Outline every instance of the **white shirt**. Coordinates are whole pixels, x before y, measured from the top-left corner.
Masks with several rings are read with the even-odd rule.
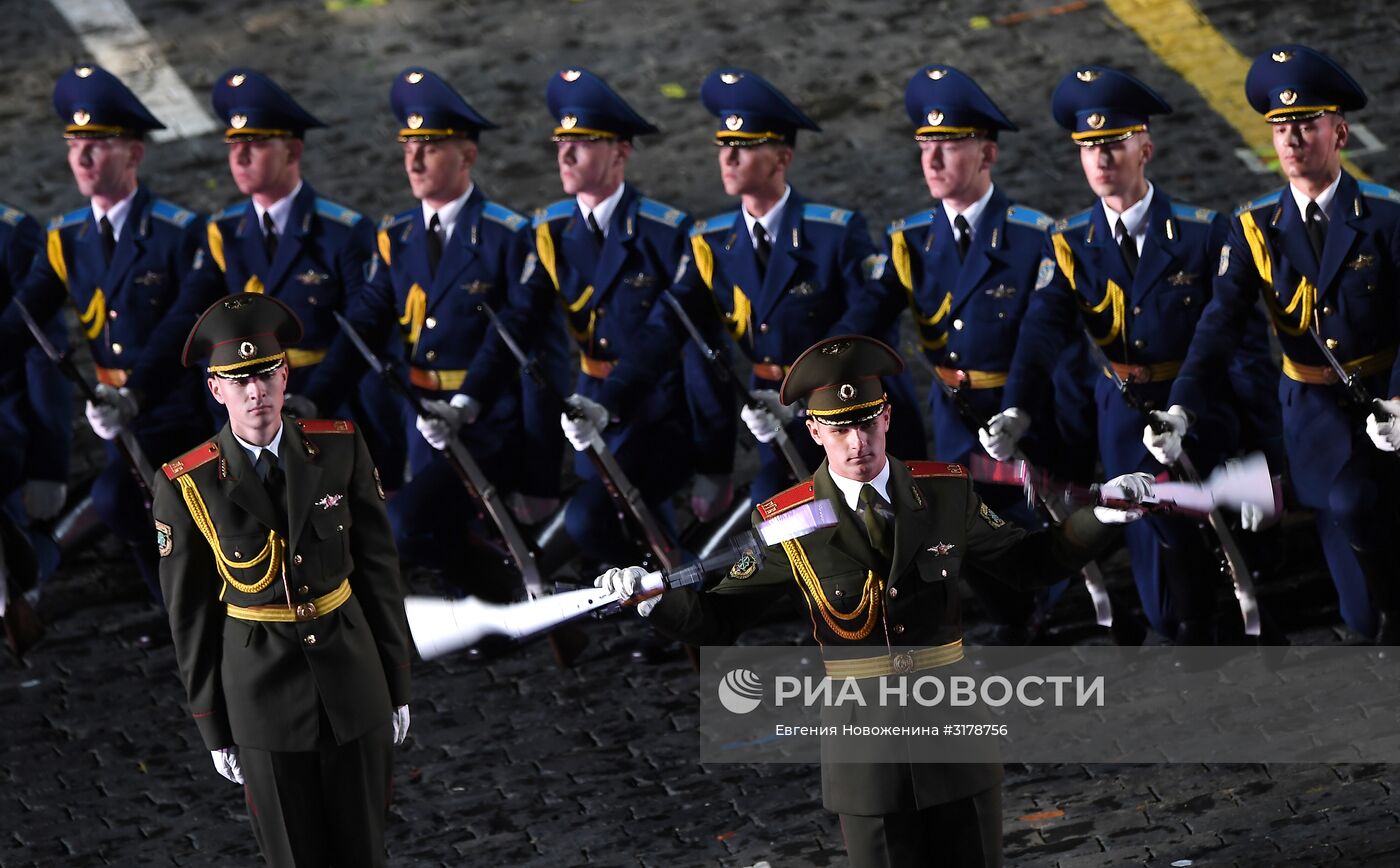
[[[611,194],[591,209],[583,201],[581,197],[576,197],[576,202],[586,223],[591,214],[605,238],[608,234],[611,217],[621,199],[626,185],[623,183]]]
[[[1340,181],[1340,172],[1332,183],[1314,200],[1310,200],[1306,195],[1290,184],[1290,190],[1292,194],[1300,215],[1306,219],[1307,209],[1310,202],[1315,201],[1323,213],[1325,219],[1327,210],[1338,189]]]
[[[109,210],[103,210],[94,199],[90,202],[95,222],[99,224],[105,215],[112,227],[114,239],[120,240],[126,218],[130,211],[132,202],[138,188],[133,188],[132,192],[118,202]]]
[[[422,206],[425,228],[430,226],[432,218],[436,213],[443,231],[443,242],[451,239],[458,217],[462,209],[474,190],[474,183],[472,181],[464,194],[435,211],[426,201],[422,202]]]
[[[858,513],[860,509],[859,494],[865,483],[840,476],[828,467],[828,471],[850,509]],[[878,494],[888,503],[893,504],[888,495],[888,484],[890,473],[890,463],[887,457],[884,467],[870,483]]]
[[[1141,254],[1147,230],[1147,215],[1154,193],[1154,186],[1149,181],[1146,195],[1140,200],[1121,213],[1114,211],[1105,200],[1101,200],[1115,243],[1119,240],[1118,223],[1123,222],[1125,231],[1133,238],[1138,253]]]
[[[285,236],[292,206],[294,200],[302,188],[300,180],[291,193],[266,208],[258,204],[256,200],[253,202],[260,232],[264,226],[264,213],[271,214],[276,234],[280,238]]]
[[[780,200],[761,218],[750,215],[746,209],[740,208],[749,232],[751,243],[756,250],[757,242],[754,226],[761,224],[768,237],[771,244],[776,244],[776,234],[781,224],[783,212],[791,194],[791,185],[785,185],[784,193]]]
[[[267,446],[256,446],[244,440],[231,430],[235,439],[245,450],[250,456],[252,462],[255,467],[262,451],[265,449],[271,452],[275,459],[279,458],[280,442],[284,428],[279,425],[279,429]]]
[[[956,227],[954,223],[956,217],[962,215],[968,224],[970,237],[969,242],[976,237],[976,227],[981,216],[993,194],[994,184],[989,184],[988,188],[978,200],[961,212],[956,212],[946,206],[942,209],[949,224],[954,230],[954,237],[957,241]]]

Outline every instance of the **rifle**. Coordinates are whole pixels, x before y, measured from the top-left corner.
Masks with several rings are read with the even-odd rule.
[[[508,551],[520,572],[527,595],[531,600],[543,596],[543,583],[534,550],[527,544],[498,489],[486,476],[464,445],[454,435],[443,454],[450,467],[473,496],[480,501],[500,532]],[[429,417],[435,416],[417,393],[397,372],[393,360],[381,360],[363,340],[354,327],[339,311],[332,311],[333,315],[352,344],[373,370],[396,392],[405,399],[418,415]]]
[[[818,500],[792,509],[734,537],[721,551],[682,567],[650,572],[639,580],[637,593],[630,597],[596,588],[586,588],[512,605],[492,605],[471,597],[455,600],[410,596],[405,599],[405,611],[414,643],[425,661],[476,644],[488,636],[504,636],[520,643],[568,622],[590,615],[608,616],[642,601],[679,588],[705,589],[718,577],[741,565],[746,573],[761,567],[767,548],[837,523],[836,509],[830,501]]]
[[[662,298],[671,308],[715,373],[717,377],[731,385],[738,400],[751,409],[767,408],[765,403],[757,398],[739,382],[717,351],[708,344],[694,322],[685,311],[682,304],[668,289],[662,293]],[[812,473],[807,467],[784,427],[780,426],[772,443],[787,463],[795,481],[800,482],[811,477]]]
[[[681,557],[675,546],[668,538],[644,501],[639,489],[631,483],[604,442],[600,433],[595,432],[586,454],[614,503],[619,509],[619,520],[630,514],[643,535],[646,548],[653,553],[664,568],[671,569],[680,565]],[[538,361],[527,355],[490,304],[483,301],[481,308],[488,316],[508,350],[515,357],[523,372],[561,406],[564,414],[574,420],[580,419],[582,412],[568,403],[546,376]]]
[[[1094,607],[1097,624],[1111,628],[1114,622],[1110,597],[1101,569],[1095,561],[1090,561],[1081,568],[1081,575]],[[913,354],[931,371],[933,380],[952,404],[960,417],[972,432],[986,429],[987,421],[981,418],[971,406],[960,388],[955,388],[944,382],[937,371],[920,349],[912,348],[906,351]],[[1060,500],[1046,496],[1043,490],[1037,488],[1031,473],[1026,473],[1022,483],[1029,504],[1033,505],[1037,500],[1042,504],[1055,522],[1062,523],[1069,518],[1069,513]],[[1023,463],[1028,469],[1032,466],[1018,447],[1013,455],[1014,460]]]
[[[1352,403],[1358,407],[1371,410],[1369,414],[1380,424],[1388,415],[1382,408],[1379,400],[1372,397],[1362,384],[1360,375],[1356,372],[1348,373],[1320,334],[1320,323],[1317,312],[1314,310],[1312,327],[1307,330],[1347,393]]]
[[[1218,508],[1213,506],[1207,514],[1209,524],[1217,537],[1242,615],[1247,636],[1260,636],[1260,614],[1252,577],[1243,553]],[[1169,425],[1156,419],[1131,390],[1129,382],[1123,380],[1087,327],[1083,325],[1082,330],[1095,361],[1113,381],[1118,392],[1127,405],[1145,415],[1150,427],[1157,433],[1166,433]],[[1201,485],[1203,481],[1183,445],[1177,464],[1181,477],[1190,484]]]
[[[103,403],[93,386],[83,377],[70,357],[64,353],[60,353],[47,337],[24,303],[16,295],[11,299],[38,346],[63,375],[75,385],[86,400],[94,405]],[[124,425],[114,442],[126,462],[142,493],[145,507],[149,510],[152,503],[151,487],[154,471],[132,432]]]

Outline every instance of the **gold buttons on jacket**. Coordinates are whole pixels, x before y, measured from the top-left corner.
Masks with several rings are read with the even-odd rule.
[[[113,309],[114,310],[109,310],[109,320],[116,320],[119,315],[117,310]]]
[[[959,360],[959,356],[957,352],[949,352],[947,357],[949,361],[953,362],[957,362]]]
[[[296,565],[301,565],[303,562],[303,558],[299,553],[293,557],[293,563]]]
[[[425,354],[426,360],[430,362],[435,360],[437,356],[436,350],[428,350]]]
[[[315,634],[308,634],[303,640],[304,644],[308,646],[314,646],[317,641]]]
[[[1133,306],[1132,312],[1134,316],[1138,316],[1142,314],[1142,310],[1141,306]]]
[[[898,635],[903,633],[905,629],[904,624],[895,624],[892,628],[892,632]]]
[[[310,589],[308,585],[302,585],[297,588],[298,595],[302,596],[306,596],[310,594]]]
[[[759,331],[765,334],[769,332],[770,327],[768,323],[761,323],[759,327]]]
[[[1334,338],[1328,338],[1325,342],[1329,350],[1336,350],[1339,345],[1339,341]]]
[[[1133,341],[1133,346],[1136,348],[1141,349],[1145,347],[1146,343],[1145,339],[1138,338]]]
[[[841,589],[837,589],[832,593],[836,597],[843,597],[845,592]]]
[[[1333,313],[1333,309],[1329,306],[1323,306],[1320,313],[1324,316],[1331,316]]]
[[[117,355],[121,355],[123,351],[123,346],[119,343],[113,343],[111,348],[113,353]]]
[[[295,607],[295,613],[298,620],[309,620],[317,617],[317,610],[314,603],[309,602],[300,604]]]
[[[605,348],[608,346],[609,342],[607,338],[599,338],[598,344],[601,348]]]
[[[890,587],[888,590],[888,595],[892,600],[898,596],[898,589],[894,587]]]
[[[964,328],[964,324],[963,320],[959,319],[955,319],[953,322],[953,328],[960,331]]]
[[[424,324],[427,329],[434,329],[437,324],[437,320],[433,317],[429,317],[425,320]]]

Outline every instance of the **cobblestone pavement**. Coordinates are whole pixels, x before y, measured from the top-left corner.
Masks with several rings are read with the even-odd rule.
[[[657,3],[638,0],[462,4],[445,0],[392,0],[384,5],[244,0],[233,7],[180,0],[128,0],[166,58],[202,100],[223,68],[245,62],[271,72],[334,129],[311,135],[306,174],[322,193],[374,216],[408,204],[386,96],[391,75],[411,62],[443,71],[502,130],[486,135],[476,177],[493,197],[523,212],[558,197],[542,84],[560,65],[584,65],[604,75],[665,131],[639,150],[629,176],[650,194],[702,216],[729,207],[716,182],[710,120],[695,99],[701,77],[717,64],[749,65],[781,85],[827,129],[802,141],[793,181],[814,198],[863,209],[875,227],[927,204],[901,103],[904,80],[922,63],[940,59],[976,75],[1024,131],[1004,138],[997,182],[1029,204],[1059,215],[1089,203],[1073,148],[1048,117],[1048,92],[1077,63],[1113,63],[1145,77],[1178,109],[1158,126],[1152,178],[1181,199],[1222,210],[1276,186],[1278,177],[1251,173],[1236,155],[1238,135],[1191,86],[1101,2],[923,3],[907,0]],[[815,767],[699,765],[697,761],[695,677],[683,659],[652,668],[624,663],[616,650],[646,629],[633,618],[590,624],[591,648],[573,671],[559,671],[542,645],[483,665],[456,658],[416,668],[413,733],[397,758],[390,850],[394,865],[844,865],[837,822],[822,810]],[[135,636],[162,629],[162,617],[142,602],[135,575],[99,543],[72,558],[47,591],[42,611],[54,623],[25,668],[0,660],[0,866],[237,865],[258,863],[238,789],[216,776],[185,712],[171,650],[138,648]],[[1172,766],[1010,766],[1004,804],[1008,865],[1084,867],[1113,865],[1275,866],[1400,864],[1400,814],[1394,766]],[[85,50],[49,2],[7,0],[0,35],[0,163],[7,168],[0,198],[43,216],[78,206],[49,102],[54,76]],[[1277,41],[1305,41],[1335,54],[1372,93],[1372,108],[1355,116],[1382,147],[1354,158],[1377,182],[1400,184],[1389,143],[1400,137],[1395,12],[1384,0],[1327,3],[1202,0],[1200,11],[1246,57]],[[1263,586],[1295,644],[1347,642],[1307,523],[1294,523],[1272,539],[1273,569]],[[151,146],[143,177],[166,196],[207,211],[235,199],[218,136]],[[1100,642],[1080,594],[1070,593],[1057,612],[1053,641]],[[782,622],[750,640],[797,641],[797,622]],[[997,16],[1034,10],[1054,12],[1016,26]],[[664,97],[663,85],[679,85],[686,98]]]

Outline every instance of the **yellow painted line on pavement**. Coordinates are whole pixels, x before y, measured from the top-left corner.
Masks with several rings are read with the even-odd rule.
[[[1266,156],[1274,154],[1270,126],[1250,106],[1245,97],[1244,83],[1251,61],[1240,53],[1210,22],[1191,0],[1104,0],[1110,11],[1132,29],[1153,52],[1197,90],[1215,112],[1228,122],[1254,152]],[[1369,181],[1369,176],[1344,157],[1343,166],[1356,178]]]

